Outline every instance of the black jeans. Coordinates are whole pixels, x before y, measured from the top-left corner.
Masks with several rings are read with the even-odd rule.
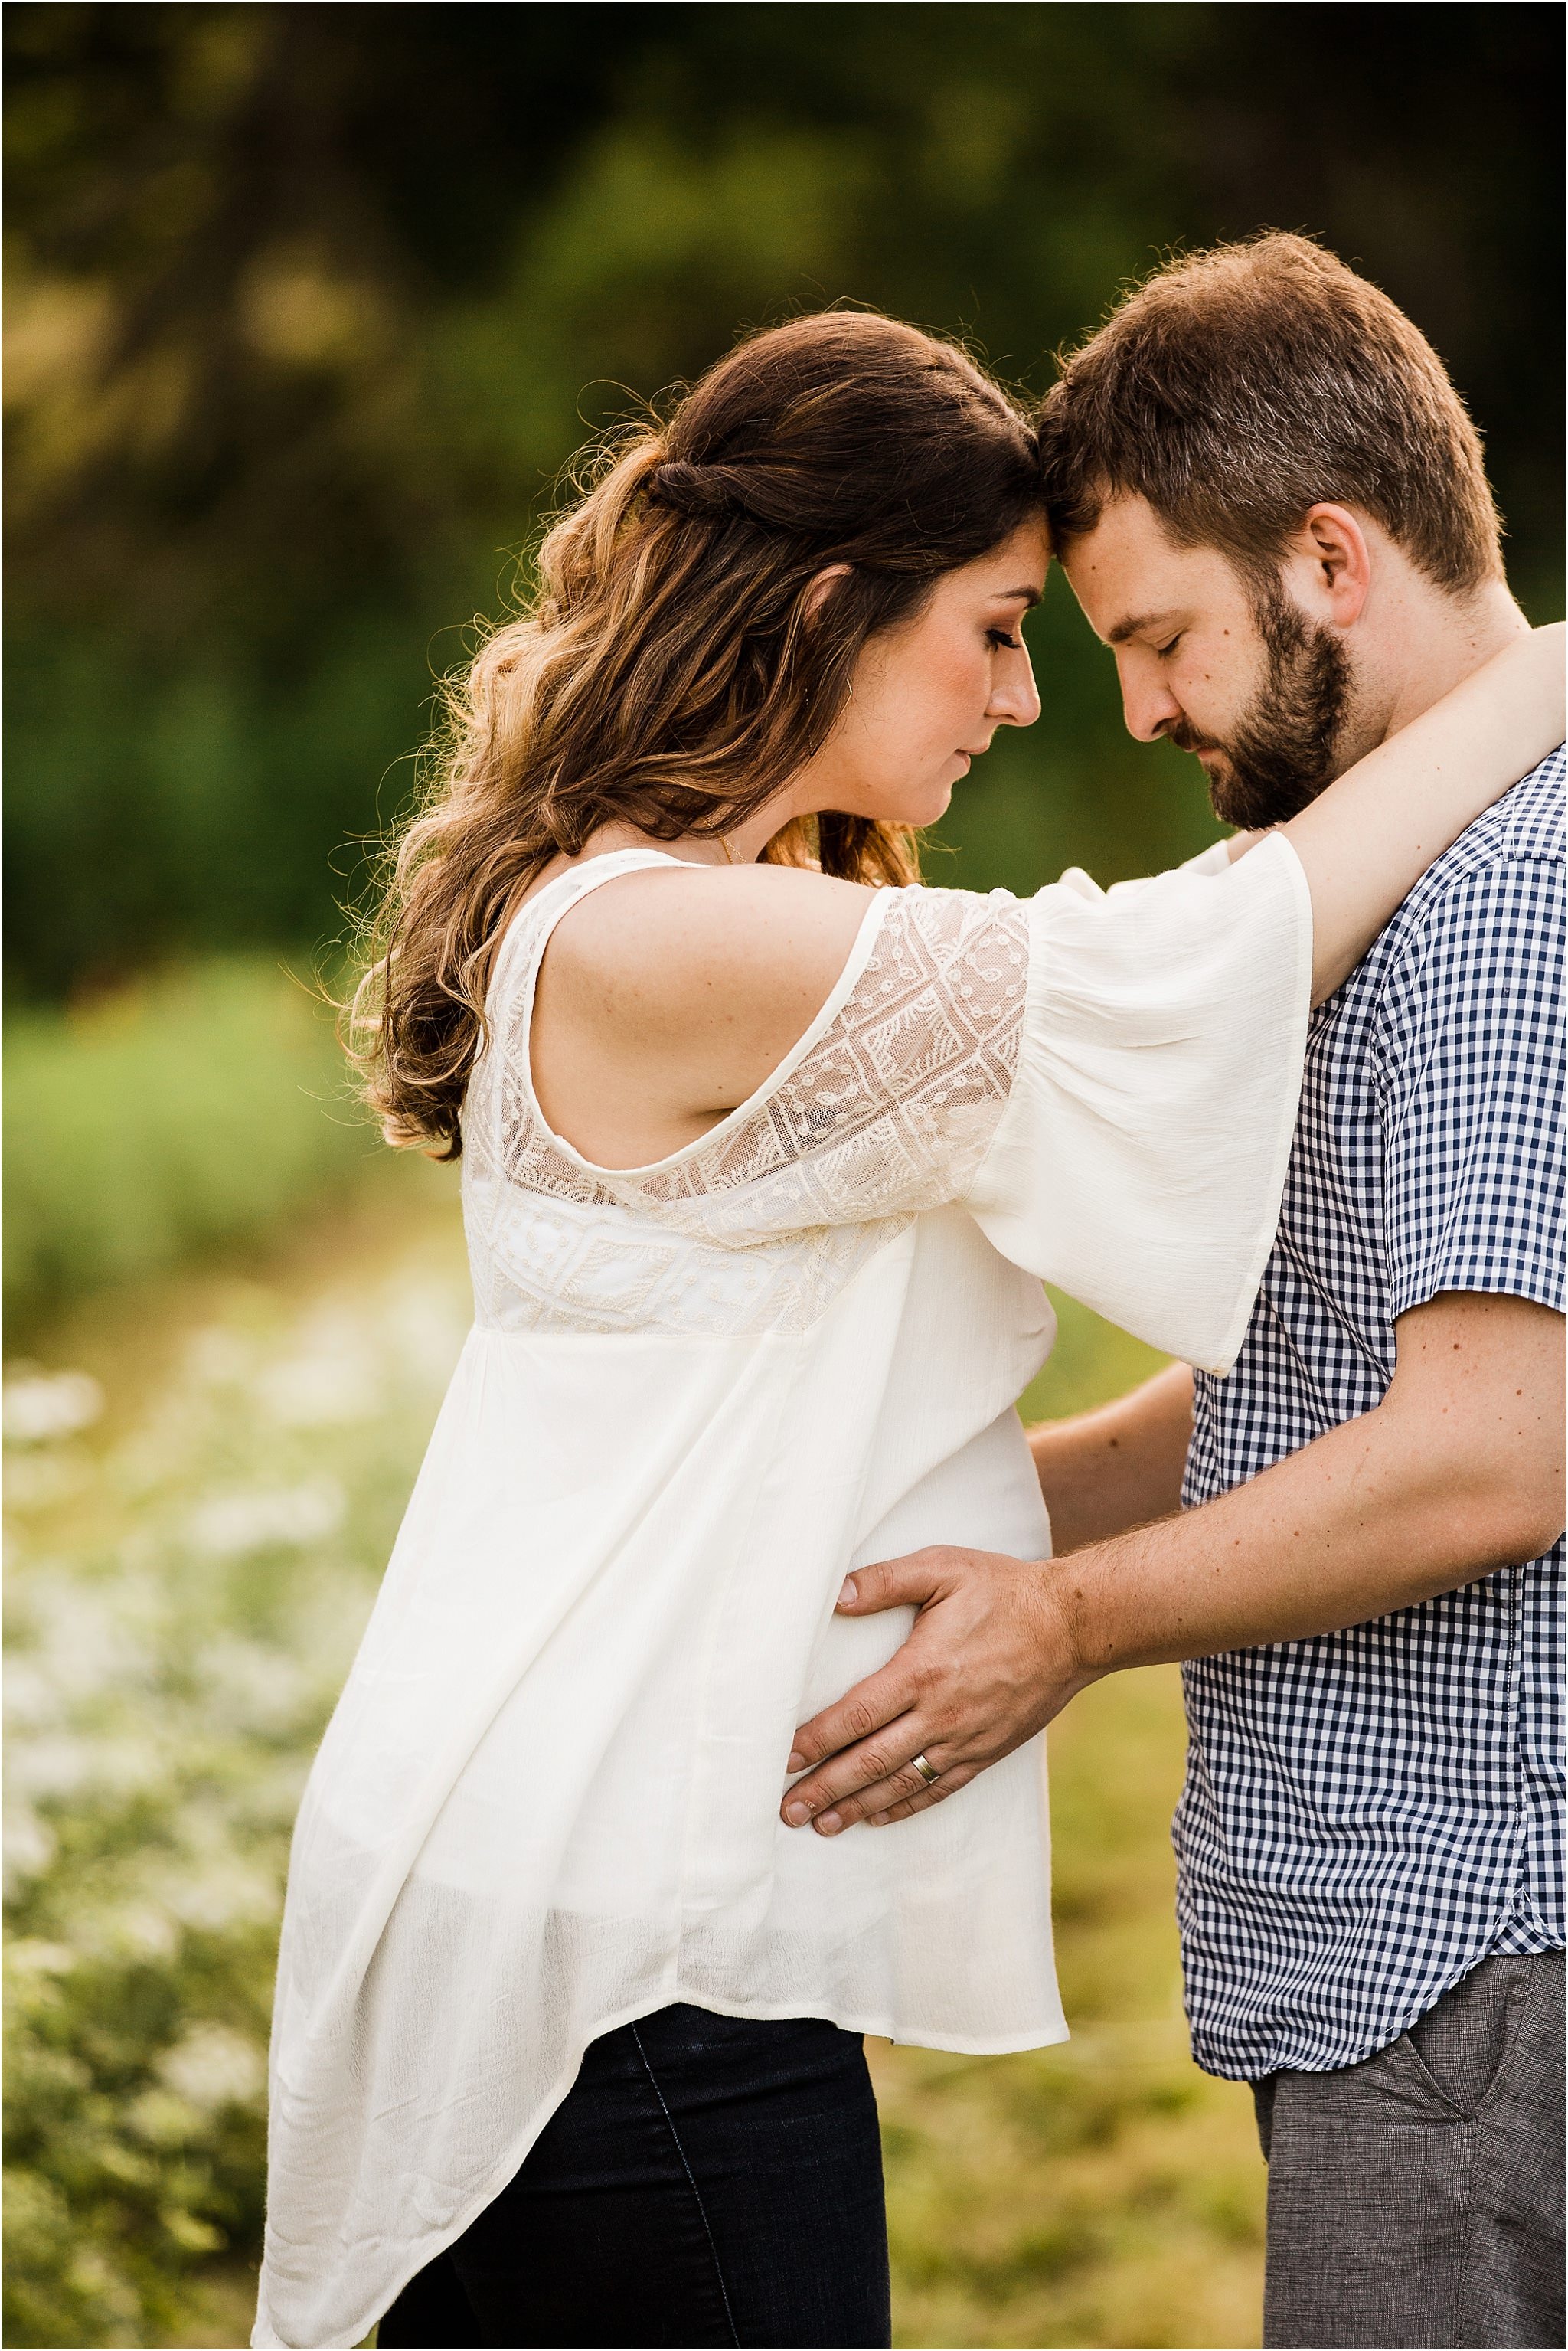
[[[619,2029],[590,2046],[576,2083],[507,2187],[447,2251],[413,2278],[380,2323],[381,2351],[479,2351],[479,2346],[593,2346],[593,2351],[641,2351],[641,2346],[885,2347],[891,2335],[885,2219],[876,2108],[860,2039],[821,2021],[740,2022],[680,2004]]]

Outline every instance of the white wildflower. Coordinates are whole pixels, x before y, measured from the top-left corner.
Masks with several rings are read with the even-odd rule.
[[[53,1681],[37,1659],[7,1655],[4,1666],[4,1708],[7,1728],[13,1732],[40,1729],[56,1725],[61,1715],[60,1697]]]
[[[162,2082],[177,2095],[199,2109],[212,2110],[225,2105],[248,2103],[259,2095],[266,2084],[266,2057],[256,2043],[235,2030],[217,2024],[203,2024],[193,2027],[164,2056],[158,2068]]]
[[[56,1975],[68,1972],[77,1963],[78,1954],[69,1947],[61,1943],[29,1938],[14,1939],[7,1947],[6,1959],[12,1969],[25,1975]]]
[[[341,1425],[371,1417],[381,1404],[381,1367],[369,1333],[340,1311],[316,1316],[303,1328],[298,1352],[268,1365],[256,1378],[254,1390],[267,1416],[283,1426],[302,1426]]]
[[[14,1741],[7,1758],[6,1773],[11,1786],[30,1795],[68,1794],[89,1784],[93,1777],[93,1748],[86,1739],[61,1732],[52,1735]]]
[[[110,1906],[96,1898],[73,1916],[69,1924],[78,1948],[88,1956],[100,1959],[157,1960],[172,1959],[180,1943],[179,1922],[154,1901],[130,1901]]]
[[[23,1594],[20,1615],[34,1632],[35,1654],[26,1661],[58,1692],[73,1699],[92,1698],[110,1689],[123,1689],[145,1678],[151,1665],[150,1654],[124,1620],[132,1594],[121,1585],[83,1582],[61,1575],[32,1576]],[[11,1706],[9,1665],[6,1684],[8,1711]]]
[[[236,1926],[275,1922],[281,1905],[281,1887],[273,1872],[235,1855],[209,1855],[187,1868],[166,1867],[150,1874],[152,1891],[171,1917],[186,1926],[209,1934]]]
[[[16,1740],[8,1754],[6,1770],[11,1784],[27,1796],[61,1796],[89,1792],[116,1797],[139,1792],[157,1784],[167,1766],[152,1732],[104,1736],[60,1732]]]
[[[298,1662],[281,1650],[232,1635],[209,1643],[195,1658],[193,1671],[209,1714],[227,1729],[273,1732],[288,1728],[313,1693]]]
[[[99,1418],[105,1401],[100,1384],[89,1375],[81,1372],[41,1373],[25,1374],[7,1381],[0,1396],[0,1421],[5,1439],[15,1444],[32,1445],[54,1441],[78,1433]]]
[[[235,1557],[273,1546],[298,1547],[319,1540],[334,1532],[343,1520],[347,1499],[339,1482],[329,1478],[319,1478],[291,1488],[254,1489],[213,1495],[192,1513],[187,1525],[188,1540],[195,1550],[213,1557]]]
[[[23,1880],[40,1875],[49,1867],[56,1852],[56,1837],[48,1825],[26,1802],[7,1801],[0,1837],[3,1842],[5,1874],[7,1890],[14,1890]]]

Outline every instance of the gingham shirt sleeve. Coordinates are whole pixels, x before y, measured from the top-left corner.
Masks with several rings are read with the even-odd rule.
[[[1501,1292],[1563,1310],[1563,868],[1560,857],[1505,854],[1454,879],[1412,927],[1397,970],[1390,972],[1374,1041],[1383,1108],[1390,1320],[1447,1291]]]

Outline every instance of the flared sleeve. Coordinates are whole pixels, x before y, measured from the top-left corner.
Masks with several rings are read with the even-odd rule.
[[[1077,872],[1027,901],[1028,980],[1017,1066],[1005,1110],[967,1195],[967,1204],[997,1249],[1155,1347],[1215,1374],[1228,1370],[1238,1354],[1274,1237],[1300,1093],[1311,988],[1312,907],[1303,872],[1290,842],[1274,833],[1232,863],[1221,845],[1183,868],[1104,892]]]

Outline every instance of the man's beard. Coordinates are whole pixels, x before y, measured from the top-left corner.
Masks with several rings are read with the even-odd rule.
[[[1354,682],[1349,660],[1342,640],[1321,624],[1312,624],[1275,589],[1262,592],[1256,608],[1267,661],[1265,683],[1224,742],[1200,735],[1183,723],[1167,730],[1170,739],[1188,751],[1219,752],[1227,764],[1208,776],[1211,802],[1221,820],[1244,829],[1260,829],[1284,822],[1308,806],[1341,771],[1338,751],[1351,711]]]

